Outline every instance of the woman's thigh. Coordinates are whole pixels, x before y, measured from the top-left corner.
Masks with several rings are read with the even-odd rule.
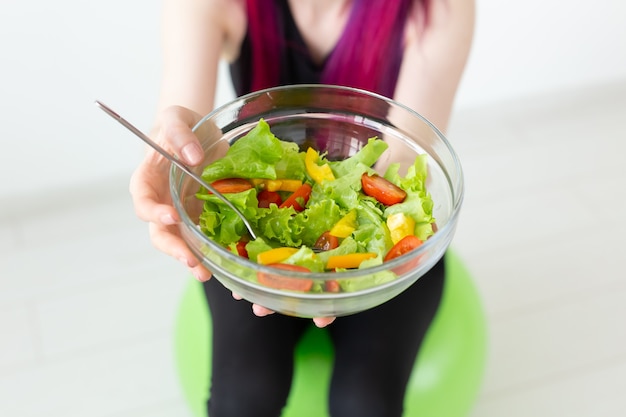
[[[250,302],[233,300],[230,292],[214,278],[203,285],[211,313],[213,333],[211,391],[207,406],[211,417],[234,416],[278,416],[286,402],[292,380],[294,347],[311,321],[277,314],[259,318],[253,314]]]
[[[443,290],[445,271],[443,258],[431,270],[405,291],[393,299],[379,306],[361,313],[338,318],[329,328],[335,347],[335,364],[331,386],[330,399],[331,416],[336,417],[358,415],[363,417],[372,416],[401,416],[406,386],[410,377],[419,348],[439,306]]]

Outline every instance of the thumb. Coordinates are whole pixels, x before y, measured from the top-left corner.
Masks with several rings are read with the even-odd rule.
[[[188,109],[178,106],[173,106],[164,110],[160,123],[162,139],[166,148],[179,157],[185,163],[192,166],[200,164],[204,158],[204,152],[195,134],[193,133],[192,128],[201,117],[196,113]]]

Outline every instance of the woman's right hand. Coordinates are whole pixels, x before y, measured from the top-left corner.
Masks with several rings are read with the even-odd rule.
[[[182,262],[199,281],[206,281],[211,277],[211,273],[205,268],[189,249],[180,235],[177,225],[180,221],[180,217],[173,206],[169,189],[169,180],[170,162],[153,149],[149,147],[143,160],[132,175],[130,183],[130,191],[137,216],[141,219],[149,223],[149,231],[152,244],[159,250]],[[175,155],[184,163],[189,166],[196,166],[204,161],[204,153],[197,138],[192,131],[193,126],[200,120],[201,116],[189,109],[178,106],[170,106],[159,113],[151,138],[166,150]]]
[[[170,162],[152,148],[148,148],[145,157],[133,174],[130,183],[130,191],[137,216],[141,219],[149,223],[150,238],[156,248],[182,262],[199,281],[206,281],[211,278],[211,272],[207,270],[189,249],[180,235],[177,224],[181,220],[172,203],[169,187]],[[172,106],[165,109],[158,115],[156,126],[152,132],[151,138],[166,150],[175,155],[188,166],[196,166],[204,162],[204,153],[197,138],[192,129],[202,117],[198,114],[181,106]],[[255,315],[262,317],[275,312],[259,305],[253,304],[251,309]],[[313,318],[314,323],[319,327],[325,327],[334,321],[335,317]],[[241,300],[239,296],[233,294],[234,298]]]

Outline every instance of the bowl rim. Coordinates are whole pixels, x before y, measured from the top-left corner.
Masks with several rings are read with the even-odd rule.
[[[316,90],[327,89],[354,93],[370,97],[379,100],[408,112],[422,120],[437,136],[451,156],[458,175],[458,192],[453,194],[451,214],[446,224],[416,249],[382,264],[361,269],[354,269],[343,271],[339,274],[332,272],[308,272],[288,271],[289,277],[321,280],[361,278],[400,267],[408,257],[417,257],[426,252],[440,240],[454,232],[464,198],[465,188],[463,171],[458,155],[446,137],[436,126],[423,116],[407,106],[392,99],[379,94],[358,88],[324,84],[292,84],[263,89],[240,96],[216,108],[200,119],[191,130],[195,132],[203,123],[221,113],[227,112],[231,108],[240,107],[240,103],[254,97],[271,94],[278,91],[307,89]],[[216,251],[230,262],[243,263],[243,267],[255,269],[262,272],[280,275],[285,274],[284,270],[260,264],[235,254],[215,242],[203,233],[187,214],[181,203],[182,200],[175,183],[176,175],[180,172],[181,181],[185,174],[178,168],[173,163],[170,168],[169,182],[172,201],[182,221],[195,236],[212,251]],[[312,298],[316,295],[320,296],[327,293],[313,293]],[[371,287],[377,289],[385,283]],[[279,290],[278,293],[284,294],[284,290]],[[242,278],[246,283],[251,282]],[[450,178],[446,175],[449,183]]]

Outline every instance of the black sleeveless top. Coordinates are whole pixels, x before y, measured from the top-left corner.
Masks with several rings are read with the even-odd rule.
[[[319,65],[314,62],[292,15],[287,0],[279,0],[277,8],[278,12],[277,23],[284,34],[287,47],[281,48],[279,85],[295,84],[319,84],[324,65]],[[231,78],[237,97],[251,92],[252,51],[249,36],[247,33],[242,44],[239,56],[230,66]]]

